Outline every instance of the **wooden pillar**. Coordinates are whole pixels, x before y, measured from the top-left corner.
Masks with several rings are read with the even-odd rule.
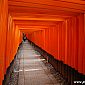
[[[80,14],[78,17],[78,25],[79,23],[78,28],[79,33],[78,40],[78,71],[81,73],[83,73],[83,60],[85,56],[84,57],[85,47],[84,49],[85,44],[84,39],[85,41],[84,36],[84,14]],[[84,62],[85,62],[85,61],[84,60]]]
[[[84,51],[83,62],[83,72],[85,76],[85,43],[84,46]],[[84,15],[84,43],[85,41],[85,13]]]
[[[6,38],[7,28],[7,24],[8,10],[8,2],[7,1],[9,0],[0,0],[0,85],[2,85],[2,80],[4,79],[5,69],[5,57],[6,55],[5,56],[6,44]]]

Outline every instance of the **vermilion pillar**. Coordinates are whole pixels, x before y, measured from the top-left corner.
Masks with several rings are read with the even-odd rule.
[[[6,52],[5,54],[6,50],[6,48],[5,50],[6,46],[6,39],[7,29],[7,25],[8,11],[8,2],[7,1],[9,0],[0,0],[0,85],[2,85],[2,81],[4,77],[5,69],[5,60]]]
[[[82,60],[85,58],[84,52],[85,54],[85,47],[84,49],[85,45],[85,41],[84,43],[85,39],[84,34],[84,14],[80,14],[78,17],[79,23],[78,22],[79,26],[78,28],[79,34],[78,38],[79,36],[78,41],[78,71],[82,73],[83,71],[83,63],[84,65],[83,61],[84,63],[85,61]]]

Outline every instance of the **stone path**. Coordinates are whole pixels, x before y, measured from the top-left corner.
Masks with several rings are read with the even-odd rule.
[[[36,51],[35,50],[30,44],[27,40],[26,42],[23,42],[17,54],[16,60],[15,61],[16,63],[13,70],[13,74],[11,76],[13,75],[14,76],[11,80],[7,85],[66,85],[65,81],[58,72],[55,71],[51,64],[47,63],[45,59]]]

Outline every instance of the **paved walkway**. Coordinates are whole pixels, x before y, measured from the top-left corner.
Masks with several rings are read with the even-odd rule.
[[[52,72],[50,71],[49,67],[54,68],[49,64],[46,65],[46,60],[43,58],[41,58],[41,55],[36,51],[34,49],[27,40],[26,42],[23,42],[21,46],[17,55],[17,59],[18,57],[17,62],[19,63],[19,67],[18,71],[15,67],[14,71],[15,73],[19,73],[18,81],[18,85],[65,85],[62,83],[60,83],[56,80],[58,80],[58,78],[56,79]]]

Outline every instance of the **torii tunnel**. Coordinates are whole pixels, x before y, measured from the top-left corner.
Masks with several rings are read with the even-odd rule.
[[[44,81],[43,80],[39,80],[40,82],[43,81],[42,84],[38,82],[38,79],[36,79],[37,84],[33,80],[34,84],[31,84],[31,80],[30,79],[30,83],[19,84],[18,82],[18,85],[77,85],[78,83],[85,84],[85,1],[83,0],[0,0],[0,85],[11,85],[6,83],[8,78],[9,81],[11,77],[10,70],[9,70],[12,66],[12,65],[14,61],[15,63],[17,54],[20,49],[20,45],[25,52],[24,48],[29,49],[29,45],[33,49],[40,53],[40,54],[46,61],[46,63],[49,63],[54,69],[57,73],[59,73],[65,81],[65,83],[63,84],[51,83],[53,84],[44,83]],[[28,62],[30,62],[30,60],[29,56],[31,57],[27,51],[27,53],[28,59],[26,56],[22,58],[29,60]],[[26,40],[24,43],[23,38],[23,34],[25,34],[27,39]],[[46,80],[42,74],[40,78],[39,79],[42,78]],[[7,77],[7,75],[10,74],[10,78]],[[26,76],[27,79],[25,80],[29,81],[29,77],[27,78]],[[18,75],[20,72],[20,70],[18,70]],[[10,84],[13,85],[17,85],[17,84]],[[49,69],[46,66],[47,70]],[[21,51],[21,55],[22,57],[22,53]],[[14,71],[14,67],[12,70]],[[32,78],[34,79],[34,75]],[[51,75],[50,73],[48,76]],[[41,59],[41,57],[38,58]]]

